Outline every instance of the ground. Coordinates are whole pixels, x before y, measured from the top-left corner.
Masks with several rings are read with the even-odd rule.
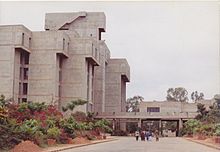
[[[119,140],[114,141],[110,142],[92,145],[63,151],[64,152],[219,152],[219,150],[211,148],[208,147],[203,145],[192,142],[182,138],[174,138],[176,137],[170,138],[161,138],[159,142],[157,142],[154,140],[149,142],[145,141],[140,141],[136,142],[134,137],[120,137]]]

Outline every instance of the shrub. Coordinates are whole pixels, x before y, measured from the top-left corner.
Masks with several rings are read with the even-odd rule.
[[[191,119],[193,120],[188,120],[184,125],[183,132],[187,134],[187,135],[191,135],[196,132],[196,128],[197,128],[201,126],[201,123],[197,120]]]
[[[26,135],[27,138],[31,140],[34,136],[36,132],[40,130],[40,124],[37,120],[32,119],[24,121],[22,125],[21,124],[20,129],[24,135]]]
[[[74,131],[76,130],[77,126],[77,124],[74,118],[70,117],[69,118],[63,119],[60,120],[59,125],[62,129],[64,129],[65,132],[69,134],[68,135],[72,138],[75,137]]]
[[[87,117],[85,113],[83,112],[78,111],[70,115],[73,117],[74,117],[75,120],[79,122],[86,122],[87,121]]]
[[[47,131],[47,138],[52,139],[58,139],[58,138],[60,134],[60,132],[59,128],[55,127],[51,128],[50,127]]]

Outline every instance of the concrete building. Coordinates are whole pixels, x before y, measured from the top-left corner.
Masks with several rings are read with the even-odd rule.
[[[126,59],[114,59],[110,58],[110,51],[101,36],[106,29],[106,18],[104,13],[100,12],[79,12],[75,13],[50,13],[46,14],[45,23],[45,31],[34,32],[21,25],[4,25],[0,26],[0,88],[0,94],[4,94],[7,98],[11,98],[17,102],[43,102],[57,104],[59,108],[72,100],[77,99],[87,100],[88,104],[76,108],[76,110],[87,112],[98,112],[113,111],[117,112],[124,111],[126,98],[126,82],[130,82],[130,69]]]

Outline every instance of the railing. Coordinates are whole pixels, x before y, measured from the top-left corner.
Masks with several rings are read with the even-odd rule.
[[[198,114],[195,112],[162,112],[164,113],[158,112],[159,113],[151,112],[135,112],[137,113],[133,112],[105,112],[101,113],[96,113],[96,117],[99,118],[99,117],[108,118],[159,118],[157,119],[161,118],[165,118],[163,119],[170,118],[176,118],[174,119],[181,118],[193,118]]]

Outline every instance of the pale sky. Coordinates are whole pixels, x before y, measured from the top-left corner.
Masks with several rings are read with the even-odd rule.
[[[0,24],[22,24],[33,31],[40,31],[44,30],[44,25],[45,13],[54,12],[69,12],[86,11],[105,12],[107,24],[106,32],[103,36],[111,52],[111,57],[126,58],[130,64],[131,74],[131,81],[127,86],[127,97],[131,97],[135,95],[140,95],[144,97],[146,101],[159,100],[165,100],[167,89],[171,87],[183,87],[187,89],[189,93],[196,90],[205,94],[205,98],[211,98],[216,94],[220,92],[219,49],[220,36],[219,32],[220,26],[220,12],[218,2],[0,2]]]

